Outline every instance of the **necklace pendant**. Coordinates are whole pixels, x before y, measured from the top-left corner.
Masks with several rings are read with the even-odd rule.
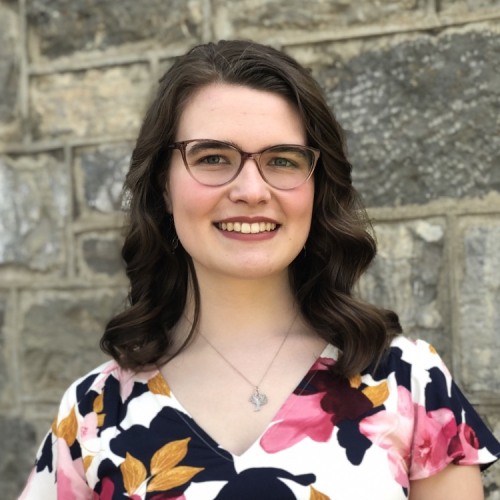
[[[260,392],[258,387],[255,387],[255,388],[248,401],[254,405],[254,411],[260,411],[262,406],[266,404],[267,404],[268,400],[267,396],[263,393]]]

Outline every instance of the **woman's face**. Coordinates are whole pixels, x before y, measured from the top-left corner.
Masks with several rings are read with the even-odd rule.
[[[285,191],[273,188],[263,180],[253,159],[247,159],[239,175],[228,184],[216,187],[202,185],[192,178],[185,167],[180,150],[173,150],[167,181],[165,197],[168,211],[172,213],[180,242],[193,260],[198,279],[208,276],[222,276],[246,279],[284,277],[290,264],[303,248],[309,232],[313,207],[314,185],[312,177],[297,188]],[[246,87],[226,84],[212,84],[198,90],[186,104],[178,126],[176,141],[196,139],[212,139],[230,143],[247,152],[257,152],[268,147],[281,144],[306,145],[306,133],[301,119],[295,108],[279,95]],[[253,228],[251,233],[244,232],[249,227]]]

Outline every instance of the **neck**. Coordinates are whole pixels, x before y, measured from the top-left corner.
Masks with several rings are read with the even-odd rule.
[[[298,309],[294,299],[287,275],[277,277],[255,280],[239,280],[229,279],[207,280],[197,274],[200,293],[201,305],[201,312],[198,330],[207,338],[218,341],[219,345],[226,340],[237,341],[245,338],[258,339],[280,337],[286,332],[297,313]],[[185,312],[185,325],[179,325],[181,330],[186,331],[186,327],[190,328],[193,318],[194,304],[192,291]]]

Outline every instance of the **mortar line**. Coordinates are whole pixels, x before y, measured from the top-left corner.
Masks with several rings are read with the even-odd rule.
[[[21,331],[20,296],[19,289],[15,286],[9,288],[9,299],[12,303],[12,315],[7,324],[7,335],[12,348],[12,358],[9,363],[12,376],[12,387],[19,389],[13,392],[14,408],[11,408],[15,414],[22,415],[24,407],[21,400],[22,390],[22,383],[24,379],[23,364],[21,361]]]
[[[377,25],[370,25],[359,27],[339,29],[333,35],[331,30],[318,31],[313,33],[291,33],[294,41],[288,41],[282,38],[277,38],[272,41],[273,45],[281,47],[292,47],[300,45],[353,40],[386,36],[407,33],[415,33],[442,29],[469,24],[489,21],[500,20],[500,15],[497,11],[492,13],[478,13],[448,16],[444,15],[427,15],[416,25],[408,22],[383,26]],[[74,72],[97,68],[101,68],[138,63],[148,63],[150,57],[154,56],[160,60],[176,57],[185,53],[187,46],[170,50],[153,50],[130,56],[124,55],[92,57],[85,61],[77,61],[65,59],[61,61],[32,64],[28,67],[29,75],[35,76],[63,72]],[[210,41],[214,36],[211,21],[211,14],[212,10],[210,0],[205,0],[203,7],[203,14],[205,18],[202,25],[202,40]]]
[[[75,251],[74,246],[76,243],[72,228],[72,224],[77,216],[77,211],[76,182],[73,161],[73,150],[70,145],[66,143],[64,146],[64,161],[68,175],[69,183],[67,195],[68,195],[68,219],[65,225],[65,234],[64,234],[66,262],[66,278],[74,278],[76,275]]]
[[[205,43],[210,42],[214,37],[212,23],[212,0],[204,0],[202,8],[202,14],[203,18],[202,27],[202,41]]]
[[[460,338],[458,330],[460,323],[458,318],[460,310],[458,303],[459,295],[457,288],[457,267],[459,263],[459,252],[457,252],[458,239],[458,222],[456,214],[447,214],[446,219],[448,229],[446,239],[447,248],[448,278],[447,283],[450,306],[450,330],[452,353],[452,366],[453,376],[461,386],[463,370],[463,358],[460,343]]]
[[[19,5],[19,36],[20,40],[19,47],[19,61],[20,65],[19,72],[19,95],[18,99],[22,124],[22,140],[23,144],[29,144],[32,140],[32,136],[29,125],[29,82],[28,51],[27,20],[26,0],[19,0],[18,7]]]

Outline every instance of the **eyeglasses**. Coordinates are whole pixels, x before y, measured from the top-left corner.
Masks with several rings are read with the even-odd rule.
[[[289,190],[297,187],[304,183],[311,177],[321,152],[314,148],[298,145],[283,144],[270,147],[259,152],[251,153],[242,151],[231,144],[221,141],[206,139],[195,139],[173,143],[167,147],[171,149],[176,149],[180,150],[186,168],[191,176],[202,185],[215,187],[224,185],[235,179],[241,171],[246,160],[253,158],[264,181],[274,188],[282,190]]]

